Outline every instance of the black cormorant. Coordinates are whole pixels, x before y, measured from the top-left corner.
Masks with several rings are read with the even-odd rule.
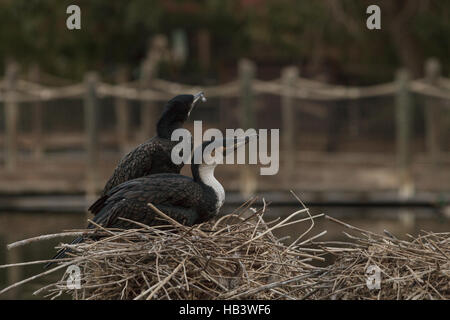
[[[95,215],[93,222],[104,227],[126,229],[136,227],[134,223],[118,219],[121,217],[149,225],[156,225],[158,215],[146,204],[151,203],[160,210],[172,218],[183,224],[188,226],[209,220],[218,213],[225,200],[225,192],[223,187],[214,176],[214,170],[218,163],[219,156],[210,156],[206,155],[201,164],[195,164],[193,154],[191,168],[193,178],[178,174],[168,173],[150,175],[127,181],[111,189],[91,206],[91,210]],[[252,136],[247,137],[204,142],[195,152],[202,152],[207,148],[216,152],[224,152],[221,156],[223,161],[226,154],[247,143]],[[61,249],[53,259],[65,257],[65,249]],[[71,243],[78,243],[83,241],[83,237],[79,237]],[[94,228],[95,226],[91,224],[87,228]]]
[[[179,142],[170,140],[173,131],[181,127],[187,119],[198,100],[205,99],[202,91],[195,95],[179,95],[168,101],[157,124],[157,134],[131,151],[121,159],[110,178],[107,182],[101,194],[102,196],[108,193],[114,187],[126,181],[152,174],[165,173],[179,173],[184,164],[174,164],[171,160],[171,154],[172,148]]]

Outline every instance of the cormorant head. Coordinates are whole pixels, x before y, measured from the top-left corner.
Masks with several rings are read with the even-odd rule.
[[[199,100],[206,101],[203,92],[200,92],[195,95],[183,94],[185,95],[179,95],[171,99],[165,106],[157,125],[157,135],[163,138],[170,139],[172,132],[176,129],[180,128],[188,118],[193,108]]]
[[[201,171],[208,171],[212,174],[215,167],[219,164],[226,163],[226,156],[243,146],[244,146],[252,139],[257,137],[257,134],[240,137],[226,138],[215,140],[206,141],[200,146],[195,149],[191,161],[191,168],[193,177],[197,181],[201,180],[199,173]],[[198,163],[197,159],[201,159],[200,163]],[[196,157],[196,153],[201,153]]]
[[[239,148],[245,145],[252,139],[257,137],[257,133],[252,135],[249,135],[240,137],[226,138],[216,140],[212,140],[204,142],[201,146],[194,151],[194,155],[191,163],[195,163],[195,152],[202,152],[202,161],[201,165],[211,165],[215,166],[219,164],[225,163],[225,157]]]

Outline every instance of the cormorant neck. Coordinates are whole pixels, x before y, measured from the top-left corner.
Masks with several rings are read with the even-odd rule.
[[[158,137],[170,140],[173,132],[175,130],[182,127],[183,123],[179,121],[175,121],[169,118],[168,115],[163,115],[160,119],[157,124],[157,133]]]
[[[211,188],[214,192],[217,199],[216,206],[217,209],[221,207],[225,199],[225,192],[223,187],[219,181],[214,177],[214,172],[216,165],[198,164],[192,164],[192,173],[194,181],[202,185],[202,187]]]

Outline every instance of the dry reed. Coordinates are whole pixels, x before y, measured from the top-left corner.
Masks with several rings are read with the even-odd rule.
[[[337,249],[326,248],[331,242],[317,242],[316,245],[335,256],[336,260],[326,268],[327,270],[314,279],[317,290],[310,298],[317,299],[360,299],[377,300],[386,299],[390,300],[443,299],[450,299],[450,232],[436,233],[423,231],[416,237],[408,236],[409,240],[400,240],[385,229],[384,234],[378,234],[355,227],[328,216],[326,218],[343,226],[355,234],[344,233],[350,240],[348,244]]]
[[[350,230],[354,235],[344,232],[349,238],[348,242],[317,241],[326,231],[318,232],[313,236],[306,237],[314,231],[315,219],[323,218],[323,214],[312,216],[300,200],[302,208],[283,219],[265,222],[266,203],[260,210],[253,209],[254,198],[231,213],[212,221],[191,227],[183,226],[153,207],[161,218],[161,226],[148,226],[136,223],[136,229],[120,230],[97,228],[96,233],[102,237],[98,241],[88,240],[79,244],[62,246],[71,248],[71,254],[54,268],[4,289],[0,293],[19,285],[72,265],[80,266],[81,273],[81,288],[77,289],[67,287],[69,274],[65,273],[60,280],[37,290],[35,294],[45,293],[46,297],[54,298],[69,292],[74,299],[450,299],[450,233],[438,233],[424,232],[416,238],[410,237],[409,241],[398,239],[387,231],[381,235],[355,227],[328,216],[324,217]],[[306,231],[288,245],[273,235],[273,231],[293,224],[307,225]],[[369,265],[380,269],[380,289],[369,289],[367,285]],[[324,267],[325,257],[332,258],[334,262]],[[10,265],[14,266],[46,262],[39,261]],[[11,246],[27,244],[25,240]],[[87,230],[70,231],[78,233]],[[40,240],[34,237],[30,242]]]

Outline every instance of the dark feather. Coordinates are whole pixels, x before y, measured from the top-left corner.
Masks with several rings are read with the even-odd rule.
[[[62,248],[64,249],[60,249],[57,253],[52,259],[52,260],[56,260],[61,259],[66,257],[66,253],[71,251],[67,248]],[[71,244],[75,244],[80,243],[85,239],[82,237],[78,237],[72,241]],[[51,262],[47,263],[44,267],[44,269],[46,269],[50,267],[52,265],[58,261]]]

